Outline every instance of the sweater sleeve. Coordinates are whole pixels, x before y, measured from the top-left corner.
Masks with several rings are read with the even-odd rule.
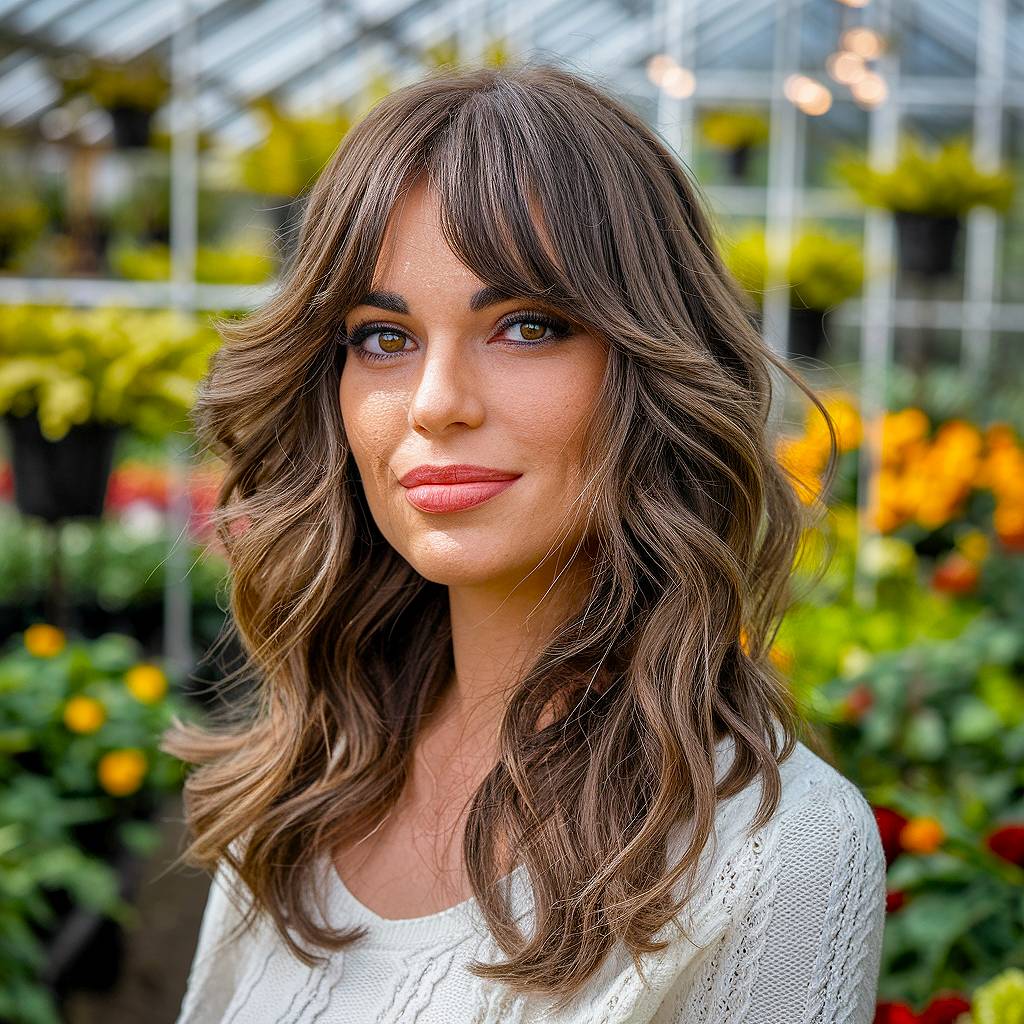
[[[874,1020],[885,918],[886,864],[874,814],[866,799],[852,782],[817,785],[778,818],[768,845],[772,855],[752,889],[747,909],[725,933],[705,965],[704,976],[675,1002],[665,1019],[677,1024],[706,1019],[722,1024],[870,1024]]]
[[[223,860],[212,878],[184,996],[175,1024],[219,1024],[235,989],[240,961],[240,942],[242,914],[233,900],[231,892],[233,873]]]

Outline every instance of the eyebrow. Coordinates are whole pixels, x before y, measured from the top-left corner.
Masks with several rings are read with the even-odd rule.
[[[373,290],[364,294],[355,305],[367,305],[400,314],[409,314],[409,305],[402,296],[395,292],[384,290]],[[487,286],[473,293],[469,302],[469,311],[478,312],[488,307],[516,297],[515,293],[491,286]]]

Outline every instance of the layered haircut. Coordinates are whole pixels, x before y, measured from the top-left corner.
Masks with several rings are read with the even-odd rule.
[[[771,424],[772,370],[790,379],[818,407],[832,442],[824,488],[835,474],[836,440],[832,420],[808,383],[761,340],[741,292],[720,261],[711,225],[684,165],[631,107],[604,86],[562,66],[526,64],[438,73],[386,96],[346,135],[307,196],[294,253],[272,298],[243,319],[217,321],[223,342],[201,387],[195,413],[197,432],[227,467],[214,517],[230,562],[230,615],[255,685],[203,727],[176,721],[162,747],[195,766],[184,785],[187,822],[194,837],[181,859],[210,870],[225,860],[251,893],[245,923],[267,915],[294,954],[308,965],[362,937],[364,928],[324,928],[308,910],[316,859],[378,825],[404,789],[420,725],[445,695],[453,670],[447,587],[424,579],[386,542],[371,516],[346,439],[339,407],[343,316],[371,286],[389,216],[413,184],[424,180],[437,193],[445,241],[480,281],[558,309],[577,328],[604,339],[610,348],[602,393],[588,423],[580,500],[594,561],[589,596],[523,674],[504,708],[497,762],[474,794],[461,844],[469,882],[505,961],[471,964],[477,975],[567,1001],[597,970],[618,939],[635,959],[665,946],[651,937],[684,908],[696,890],[698,859],[713,830],[717,803],[760,779],[764,791],[750,833],[770,821],[781,795],[780,765],[801,738],[821,752],[823,744],[768,655],[783,612],[793,599],[793,571],[803,531],[821,519],[821,500],[803,501],[776,456]],[[500,883],[506,852],[527,869],[536,909],[533,934],[523,934]],[[715,780],[715,745],[732,737],[732,769]],[[688,842],[671,857],[684,823]]]

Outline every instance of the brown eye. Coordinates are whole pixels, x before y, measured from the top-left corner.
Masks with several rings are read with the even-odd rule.
[[[386,352],[392,353],[401,351],[404,345],[405,337],[397,332],[389,331],[379,331],[378,334],[380,339],[378,343],[381,349]]]

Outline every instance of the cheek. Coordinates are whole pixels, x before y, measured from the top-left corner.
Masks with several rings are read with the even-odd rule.
[[[404,423],[404,413],[396,405],[395,400],[382,391],[367,391],[342,375],[339,396],[342,419],[347,440],[366,487],[371,489],[385,482],[389,458],[399,439],[396,433],[396,425]]]

